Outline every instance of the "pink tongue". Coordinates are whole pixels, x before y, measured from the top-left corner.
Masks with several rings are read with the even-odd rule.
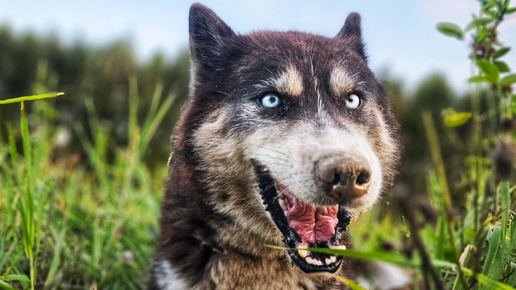
[[[335,233],[335,228],[338,222],[337,214],[338,212],[338,205],[322,207],[314,207],[302,202],[291,195],[284,194],[287,211],[286,217],[290,227],[296,231],[304,242],[312,243],[328,241]]]

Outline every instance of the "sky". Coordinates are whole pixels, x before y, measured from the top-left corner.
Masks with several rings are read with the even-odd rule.
[[[468,90],[467,78],[471,76],[471,64],[468,58],[468,40],[461,41],[439,34],[435,28],[436,24],[443,21],[450,21],[464,28],[471,19],[471,14],[478,12],[479,4],[474,0],[407,0],[391,1],[369,0],[356,1],[344,0],[311,1],[293,0],[204,0],[200,2],[214,10],[234,31],[242,34],[257,30],[300,30],[332,37],[337,34],[350,12],[358,12],[362,15],[363,36],[371,68],[377,73],[386,70],[393,76],[403,80],[409,90],[414,89],[421,80],[435,72],[443,73],[457,92],[464,92]],[[158,51],[172,59],[188,47],[188,10],[193,1],[172,0],[168,1],[148,0],[144,1],[52,0],[46,1],[0,0],[0,24],[7,24],[18,33],[30,31],[45,35],[57,35],[67,44],[78,40],[99,45],[110,43],[122,38],[130,40],[140,60],[145,61]],[[516,71],[516,14],[500,25],[499,41],[514,48],[504,59],[512,69]]]

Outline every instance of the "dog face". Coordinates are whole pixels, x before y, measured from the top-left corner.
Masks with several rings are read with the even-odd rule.
[[[230,234],[234,243],[245,243],[249,234],[260,238],[258,242],[275,244],[299,249],[288,253],[295,264],[305,272],[337,271],[341,259],[328,255],[308,253],[303,247],[341,247],[340,233],[345,230],[351,214],[356,215],[374,204],[383,188],[391,182],[399,157],[397,135],[398,126],[392,115],[388,99],[383,89],[367,66],[361,38],[360,17],[357,13],[350,14],[342,30],[333,39],[294,31],[284,32],[261,31],[239,36],[210,10],[195,3],[190,12],[190,38],[192,66],[190,87],[192,95],[176,131],[174,142],[176,150],[191,145],[201,173],[198,178],[209,195],[207,202],[219,213],[232,218],[243,232]]]

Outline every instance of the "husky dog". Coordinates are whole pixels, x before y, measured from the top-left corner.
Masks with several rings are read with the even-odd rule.
[[[385,186],[391,183],[399,158],[398,129],[385,91],[368,67],[361,37],[360,15],[351,13],[340,32],[332,38],[295,31],[281,32],[259,31],[244,35],[237,34],[211,10],[199,3],[190,8],[189,24],[191,59],[190,101],[184,106],[181,118],[174,131],[171,170],[162,206],[160,243],[151,275],[148,289],[337,289],[345,287],[334,279],[333,272],[350,278],[354,271],[353,261],[332,255],[310,252],[306,248],[344,248],[350,246],[346,230],[351,218],[372,206]],[[270,249],[270,245],[289,249],[285,250]]]

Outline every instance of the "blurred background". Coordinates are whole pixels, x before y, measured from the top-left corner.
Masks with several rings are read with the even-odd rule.
[[[0,99],[52,92],[65,92],[62,97],[26,103],[31,133],[36,137],[33,146],[41,146],[43,155],[41,173],[50,175],[46,182],[52,185],[44,201],[57,206],[54,211],[42,204],[42,217],[51,212],[58,216],[56,228],[47,232],[44,220],[40,221],[43,241],[55,247],[61,236],[76,233],[76,240],[67,240],[70,249],[49,250],[38,265],[42,274],[36,281],[47,288],[62,285],[115,285],[138,288],[142,286],[156,239],[162,183],[165,179],[170,151],[170,134],[188,94],[189,68],[188,37],[188,10],[193,1],[82,1],[10,1],[0,0]],[[428,185],[428,172],[433,165],[421,115],[423,111],[431,112],[441,144],[442,155],[452,181],[462,179],[458,175],[465,155],[466,137],[472,134],[473,127],[466,125],[452,132],[442,124],[444,110],[452,107],[458,112],[471,110],[471,98],[482,98],[482,94],[473,96],[467,80],[475,72],[468,55],[471,50],[470,43],[443,36],[436,29],[436,23],[451,20],[463,28],[469,23],[472,13],[478,13],[479,5],[475,0],[361,1],[261,1],[207,0],[202,2],[213,10],[236,32],[245,33],[255,30],[301,30],[332,37],[340,30],[348,13],[355,11],[362,15],[363,35],[371,68],[389,90],[395,113],[402,127],[403,159],[396,183],[379,204],[384,207],[392,202],[391,196],[399,193],[426,196]],[[23,145],[19,104],[0,105],[0,166],[8,171],[9,142],[20,149]],[[0,275],[7,269],[14,273],[28,273],[28,262],[24,262],[23,251],[17,255],[14,244],[22,240],[15,228],[23,222],[13,217],[13,228],[3,224],[0,234],[11,246],[0,246]],[[511,14],[499,27],[499,39],[505,46],[514,47],[516,43],[516,14]],[[510,65],[516,65],[516,51],[511,50],[503,58]],[[9,194],[9,180],[0,178],[0,193]],[[57,195],[58,189],[74,195],[71,201]],[[125,270],[129,284],[120,283],[120,274]],[[489,106],[481,99],[481,111]],[[70,259],[67,269],[61,260]],[[21,281],[19,285],[28,286],[27,281]],[[75,171],[83,175],[73,178]],[[137,140],[143,136],[146,144]]]
[[[163,84],[163,96],[174,93],[175,101],[158,130],[146,155],[149,165],[153,166],[166,160],[169,153],[169,136],[182,104],[188,95],[187,88],[189,74],[188,43],[188,10],[193,1],[64,1],[0,1],[0,99],[53,91],[63,91],[65,96],[52,101],[57,113],[52,120],[64,140],[71,142],[60,148],[63,154],[80,151],[72,128],[74,122],[84,122],[87,117],[85,100],[91,99],[103,125],[112,132],[113,142],[119,145],[127,144],[127,125],[129,78],[136,77],[141,96],[139,110],[143,114],[150,105],[152,95],[158,83]],[[469,92],[467,80],[471,75],[471,60],[466,56],[470,48],[467,42],[460,43],[451,38],[444,37],[434,28],[438,22],[452,20],[463,27],[468,23],[471,14],[479,10],[478,2],[471,0],[457,0],[452,3],[442,0],[400,1],[394,3],[379,1],[368,2],[344,1],[307,2],[301,5],[296,1],[208,1],[202,2],[211,8],[237,32],[244,33],[259,29],[308,31],[332,37],[339,31],[349,12],[357,11],[362,15],[363,33],[370,65],[379,79],[386,82],[394,101],[394,108],[403,126],[405,158],[401,181],[422,181],[410,175],[419,161],[423,162],[429,152],[425,149],[419,111],[430,110],[438,117],[442,109],[461,102]],[[516,20],[501,23],[499,37],[506,46],[513,46],[516,42]],[[14,104],[0,107],[0,123],[16,122],[18,114]],[[506,63],[516,63],[516,51],[510,51],[506,56]],[[6,137],[6,127],[0,127],[1,136]]]

